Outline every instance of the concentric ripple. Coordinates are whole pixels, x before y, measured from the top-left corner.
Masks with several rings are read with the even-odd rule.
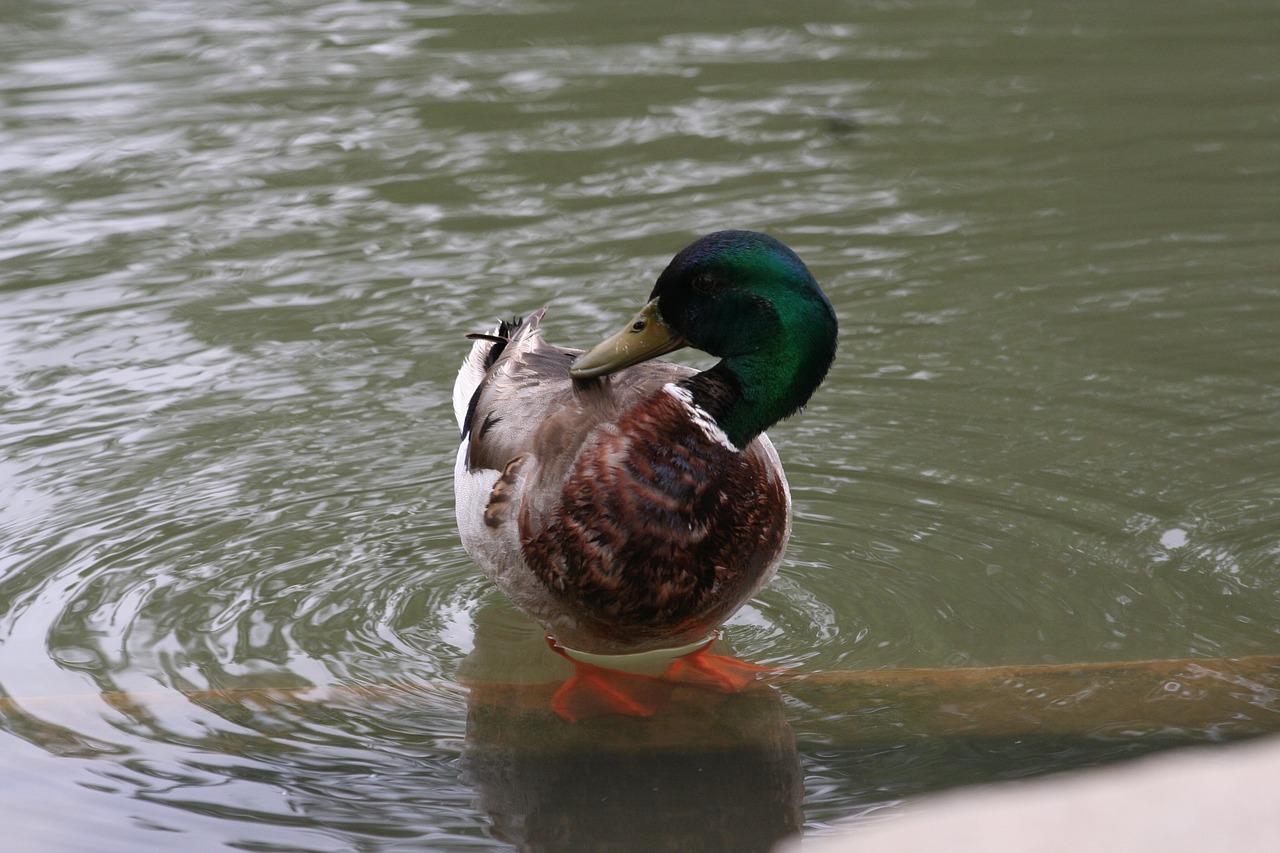
[[[843,332],[836,367],[806,413],[772,429],[795,494],[795,536],[779,578],[729,623],[725,640],[743,658],[807,671],[1274,654],[1279,621],[1280,300],[1275,285],[1278,87],[1269,3],[1164,3],[1157,14],[1098,2],[1051,9],[927,5],[678,3],[223,2],[7,3],[0,13],[0,771],[6,780],[7,838],[29,850],[359,850],[508,848],[520,791],[484,790],[462,761],[479,727],[464,679],[552,680],[561,664],[462,553],[453,522],[451,384],[469,332],[548,303],[547,336],[582,346],[628,317],[670,255],[695,235],[723,227],[761,228],[782,237],[808,261],[836,306]],[[926,789],[1015,773],[994,759],[926,744],[908,760],[815,747],[805,709],[777,706],[765,766],[804,793],[809,827],[881,809]],[[1023,756],[1017,774],[1057,767],[1062,752]]]

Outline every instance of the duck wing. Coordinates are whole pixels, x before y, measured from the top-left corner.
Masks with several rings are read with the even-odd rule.
[[[547,308],[543,306],[522,321],[499,324],[492,334],[479,336],[463,363],[454,390],[454,409],[467,451],[466,465],[471,470],[503,470],[514,458],[531,453],[547,464],[558,460],[568,465],[587,435],[601,423],[615,419],[624,408],[668,383],[693,375],[691,368],[659,361],[603,379],[570,380],[567,369],[583,350],[554,346],[543,339],[539,326]]]

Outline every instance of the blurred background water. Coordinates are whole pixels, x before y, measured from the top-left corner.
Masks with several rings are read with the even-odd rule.
[[[1280,68],[1273,2],[1181,0],[1160,4],[971,2],[797,3],[379,2],[31,2],[0,8],[0,750],[7,832],[28,850],[446,850],[519,846],[465,763],[469,695],[455,681],[478,647],[524,661],[538,638],[474,570],[455,534],[450,472],[457,434],[447,400],[468,332],[548,303],[548,338],[583,347],[631,315],[672,253],[701,233],[730,227],[766,230],[796,248],[823,284],[842,322],[841,350],[829,379],[804,414],[771,430],[793,483],[797,522],[781,576],[729,624],[728,640],[743,658],[811,670],[1232,656],[1276,651],[1280,616]],[[983,778],[983,756],[919,752],[868,789],[847,757],[805,746],[803,714],[792,708],[807,832],[854,813],[870,818],[921,789]],[[1018,773],[1052,768],[1058,754],[1024,761]]]

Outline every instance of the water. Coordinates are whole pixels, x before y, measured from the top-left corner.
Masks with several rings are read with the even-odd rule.
[[[630,315],[669,256],[698,234],[727,226],[765,229],[793,245],[823,283],[843,324],[837,366],[804,415],[771,430],[791,477],[798,521],[781,577],[729,625],[729,641],[744,658],[815,670],[1274,654],[1279,614],[1280,312],[1280,88],[1271,3],[1182,0],[1149,8],[1094,1],[1036,9],[1003,2],[858,4],[343,2],[124,2],[8,4],[0,13],[0,711],[6,832],[27,850],[334,850],[507,849],[521,842],[520,786],[495,788],[489,758],[511,755],[456,679],[483,658],[534,675],[555,667],[535,634],[474,571],[454,532],[450,475],[456,433],[447,401],[466,332],[547,303],[550,339],[584,346]],[[804,709],[764,703],[746,751],[685,750],[663,786],[703,797],[722,789],[689,779],[768,776],[776,793],[751,843],[855,814],[871,819],[921,791],[1100,760],[1082,741],[1002,746],[934,742],[853,752],[822,743]],[[590,752],[517,766],[516,780],[625,778],[646,760]],[[585,827],[596,805],[572,798],[561,820]],[[687,826],[676,795],[652,807]]]

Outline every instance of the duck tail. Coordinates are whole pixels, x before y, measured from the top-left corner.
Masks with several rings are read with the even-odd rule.
[[[516,352],[529,337],[538,335],[540,322],[545,312],[545,306],[532,313],[526,318],[516,317],[509,321],[503,319],[490,332],[467,334],[467,338],[475,342],[463,361],[453,388],[453,408],[460,429],[465,437],[467,431],[476,393],[489,372],[508,348]]]

